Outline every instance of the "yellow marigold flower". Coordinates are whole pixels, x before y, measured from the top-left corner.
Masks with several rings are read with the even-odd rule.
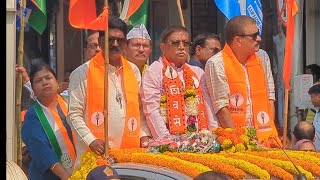
[[[195,102],[196,100],[196,98],[192,96],[193,97],[189,97],[185,99],[185,101],[186,103],[191,102]]]
[[[233,130],[232,128],[225,128],[225,131],[230,132],[234,131]]]
[[[222,149],[224,150],[232,147],[233,145],[231,140],[229,139],[227,139],[223,141],[221,145]]]
[[[238,152],[242,152],[246,150],[245,146],[242,144],[239,144],[235,145],[235,151]]]
[[[228,148],[223,151],[230,153],[234,153],[236,150],[235,146],[232,146]]]
[[[249,144],[249,137],[245,135],[241,135],[240,137],[244,142],[245,144]]]
[[[167,103],[167,99],[166,95],[162,95],[160,98],[160,102],[163,103]]]
[[[188,89],[185,91],[184,98],[187,99],[189,97],[194,97],[195,99],[196,95],[195,90],[193,89]]]

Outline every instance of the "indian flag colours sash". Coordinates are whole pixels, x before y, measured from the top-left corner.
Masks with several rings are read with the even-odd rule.
[[[206,115],[207,115],[204,103],[203,93],[200,84],[200,82],[197,76],[191,69],[187,64],[184,64],[182,68],[183,68],[185,87],[183,87],[182,83],[175,70],[170,64],[167,59],[163,55],[162,59],[164,66],[162,71],[164,80],[164,87],[167,98],[168,120],[168,124],[169,130],[171,134],[186,133],[187,129],[186,121],[188,117],[187,117],[185,109],[185,102],[184,98],[185,92],[183,89],[184,88],[187,90],[194,89],[196,94],[197,102],[197,107],[198,114],[196,118],[198,122],[198,126],[197,131],[204,129],[208,129],[207,126]]]
[[[104,117],[103,113],[104,107],[104,74],[105,70],[104,63],[104,57],[102,56],[102,52],[97,54],[90,60],[87,78],[87,97],[88,119],[87,125],[96,138],[104,140],[105,139],[104,134]],[[138,83],[133,70],[130,64],[122,57],[121,59],[123,67],[123,82],[124,92],[126,103],[126,116],[124,128],[124,131],[120,148],[136,148],[140,147],[140,132],[141,128],[140,119],[139,103],[138,88]],[[109,123],[111,127],[113,125]]]
[[[263,65],[261,61],[258,56],[254,55],[250,56],[246,64],[246,69],[248,73],[248,77],[250,86],[250,92],[247,91],[246,84],[246,80],[245,73],[243,69],[242,65],[237,59],[233,53],[229,45],[226,44],[222,52],[223,60],[225,71],[227,77],[230,90],[229,104],[228,108],[235,126],[245,126],[246,116],[247,99],[247,95],[250,94],[252,102],[253,118],[254,127],[257,129],[257,136],[259,141],[261,142],[265,141],[271,137],[278,139],[278,134],[275,126],[273,117],[271,117],[272,112],[269,103],[269,96],[268,96],[266,80],[264,73]],[[281,144],[281,140],[277,141]]]
[[[65,114],[67,114],[67,106],[65,102],[61,96],[57,95],[58,100],[58,104],[57,109],[58,109],[58,113],[42,105],[39,101],[35,101],[34,106],[37,114],[40,120],[40,122],[47,136],[52,147],[59,158],[62,165],[70,174],[72,172],[76,157],[76,152],[74,144],[74,136],[69,125],[67,123],[65,118]]]

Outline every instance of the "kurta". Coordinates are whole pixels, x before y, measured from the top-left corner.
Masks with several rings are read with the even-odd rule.
[[[77,158],[75,168],[80,166],[81,155],[89,148],[89,146],[96,138],[91,132],[87,125],[88,120],[87,109],[87,73],[89,65],[89,61],[80,66],[72,72],[70,76],[69,93],[69,113],[68,111],[69,122],[73,129],[76,131],[77,139],[76,147],[77,151]],[[109,65],[108,73],[109,87],[108,107],[109,115],[108,138],[110,148],[120,148],[124,128],[126,113],[126,103],[124,102],[120,103],[116,101],[116,91],[120,89],[121,96],[124,97],[123,85],[122,81],[123,77],[123,71],[122,67],[116,70],[115,66]],[[147,136],[150,134],[144,118],[143,113],[140,113],[141,121],[141,131],[140,136]],[[131,78],[137,78],[138,83],[140,87],[141,81],[141,76],[138,68],[133,63],[129,62],[134,71],[135,75],[136,76]],[[102,97],[95,97],[98,98],[104,98]]]
[[[142,83],[140,90],[141,99],[143,106],[143,108],[149,128],[151,133],[154,138],[160,137],[164,137],[170,135],[169,131],[160,113],[160,97],[165,94],[164,89],[163,82],[164,84],[162,70],[164,65],[160,57],[159,60],[152,63],[149,67],[145,72],[143,76]],[[211,131],[213,128],[218,126],[217,117],[213,113],[213,111],[208,91],[205,84],[204,72],[201,68],[187,64],[184,65],[188,65],[197,76],[200,81],[200,85],[203,91],[203,93],[207,115],[208,127]],[[177,68],[176,70],[180,79],[182,83],[184,83],[183,76],[183,72],[182,68]]]

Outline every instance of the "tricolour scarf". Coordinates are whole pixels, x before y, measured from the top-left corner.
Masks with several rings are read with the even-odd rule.
[[[70,173],[72,172],[76,157],[76,152],[74,144],[75,137],[70,127],[67,123],[65,115],[67,114],[67,106],[65,102],[61,96],[57,94],[58,103],[57,110],[58,108],[58,113],[43,105],[39,101],[35,101],[34,106],[36,112],[42,126],[56,155],[58,156],[63,167]]]

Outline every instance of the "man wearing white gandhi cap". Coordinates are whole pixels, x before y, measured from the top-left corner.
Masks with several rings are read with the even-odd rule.
[[[127,60],[135,64],[139,69],[141,74],[143,74],[144,70],[147,68],[147,64],[146,64],[152,49],[151,39],[146,28],[144,24],[138,24],[131,29],[127,35],[127,47],[125,53]]]

